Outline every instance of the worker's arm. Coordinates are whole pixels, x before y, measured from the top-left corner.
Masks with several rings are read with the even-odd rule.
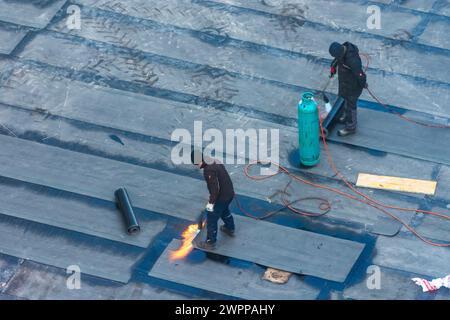
[[[351,71],[357,79],[358,82],[361,87],[361,88],[365,88],[367,86],[367,82],[366,75],[362,68],[362,63],[360,58],[354,58],[356,59],[351,59],[347,62],[349,67]]]
[[[217,172],[214,170],[209,169],[204,171],[204,177],[210,194],[209,201],[210,204],[215,204],[216,201],[219,194],[219,184],[217,176]]]

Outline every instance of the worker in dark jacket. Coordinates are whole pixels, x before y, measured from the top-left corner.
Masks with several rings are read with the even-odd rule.
[[[356,132],[357,122],[357,101],[364,88],[367,88],[366,75],[362,68],[362,64],[359,52],[358,47],[350,42],[346,42],[342,44],[334,42],[330,45],[329,52],[334,58],[330,70],[330,77],[333,77],[338,72],[339,88],[339,94],[345,101],[344,110],[339,120],[341,123],[345,123],[345,128],[338,131],[338,135],[343,136],[347,136]]]
[[[203,169],[203,174],[210,194],[208,204],[206,205],[207,217],[206,226],[207,224],[207,237],[206,241],[197,242],[197,246],[204,249],[213,250],[215,247],[217,238],[218,220],[221,218],[225,224],[221,226],[220,230],[229,236],[234,236],[235,230],[234,219],[229,210],[229,206],[235,195],[232,181],[223,164],[219,163],[216,161],[205,161],[202,152],[193,150],[191,154],[191,161],[201,169]]]

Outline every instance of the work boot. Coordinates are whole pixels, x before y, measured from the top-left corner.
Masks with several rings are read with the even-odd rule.
[[[221,225],[220,230],[227,235],[231,237],[234,237],[235,235],[235,230],[231,230],[226,227],[225,225]]]
[[[344,137],[347,136],[354,134],[356,131],[356,129],[352,130],[348,129],[342,129],[338,131],[338,136]]]
[[[216,243],[208,240],[204,241],[198,241],[196,244],[199,249],[208,250],[214,250],[216,247]]]

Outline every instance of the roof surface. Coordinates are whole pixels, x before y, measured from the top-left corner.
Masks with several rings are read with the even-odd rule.
[[[370,89],[391,108],[387,111],[365,92],[359,102],[359,132],[353,137],[343,139],[331,134],[328,146],[338,169],[354,184],[359,172],[438,181],[435,196],[369,189],[359,190],[383,203],[403,207],[435,211],[450,215],[450,130],[419,126],[401,119],[391,110],[418,121],[442,125],[450,125],[450,4],[448,0],[327,1],[323,0],[73,0],[0,0],[0,203],[0,299],[426,299],[450,299],[450,289],[441,289],[434,293],[424,293],[410,279],[416,277],[431,279],[450,274],[450,249],[426,244],[389,216],[372,207],[305,184],[291,184],[289,194],[293,197],[323,197],[332,203],[331,212],[318,218],[302,217],[283,210],[266,221],[264,232],[255,227],[251,233],[237,227],[243,239],[256,239],[260,232],[266,247],[284,244],[279,254],[307,254],[286,237],[301,238],[312,232],[326,250],[348,242],[344,250],[334,249],[353,257],[338,267],[345,274],[330,276],[333,268],[324,256],[296,257],[312,264],[304,269],[316,271],[292,276],[286,285],[274,285],[261,278],[266,267],[255,263],[270,258],[271,249],[243,260],[209,255],[195,249],[185,260],[169,263],[169,249],[177,247],[183,230],[197,218],[207,200],[207,190],[200,172],[189,165],[173,165],[170,156],[175,143],[170,137],[175,128],[193,129],[194,121],[203,121],[204,128],[280,129],[280,163],[305,180],[348,191],[327,163],[323,148],[321,164],[309,169],[298,166],[297,107],[302,92],[321,90],[327,80],[330,58],[327,48],[332,41],[351,41],[371,60],[367,72]],[[281,208],[280,199],[274,196],[290,181],[283,174],[258,183],[245,177],[242,165],[227,165],[241,205],[255,214]],[[388,210],[433,242],[450,242],[450,222],[422,213]],[[142,229],[138,235],[128,236],[114,201],[114,189],[127,187]],[[81,289],[68,289],[66,268],[76,265],[82,272]],[[370,4],[381,8],[381,29],[369,29],[366,23]],[[372,289],[367,285],[375,265],[381,272],[380,289]],[[80,8],[80,29],[69,29],[71,17]],[[334,100],[338,85],[334,80],[326,91]],[[317,203],[298,204],[303,210],[317,210]],[[233,203],[231,210],[238,215],[244,215]],[[355,256],[350,248],[365,248]]]

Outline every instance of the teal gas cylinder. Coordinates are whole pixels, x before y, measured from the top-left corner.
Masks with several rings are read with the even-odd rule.
[[[307,92],[303,94],[298,106],[298,123],[300,163],[306,166],[313,166],[320,162],[320,143],[319,132],[320,134],[318,108],[316,103],[314,100],[314,94]]]

